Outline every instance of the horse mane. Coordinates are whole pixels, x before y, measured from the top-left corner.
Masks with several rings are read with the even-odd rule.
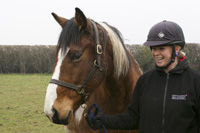
[[[62,49],[63,54],[65,54],[67,50],[67,48],[69,45],[70,44],[75,45],[79,45],[80,43],[80,32],[77,25],[76,24],[74,20],[74,17],[72,18],[66,22],[66,23],[60,34],[60,35],[57,46],[58,49]]]
[[[119,30],[114,27],[111,26],[106,23],[103,23],[99,22],[99,24],[103,26],[106,30],[108,32],[108,36],[109,36],[112,43],[113,49],[113,56],[114,62],[113,60],[114,68],[114,75],[118,80],[120,77],[121,76],[125,76],[128,72],[130,64],[129,57],[128,55],[127,57],[127,50],[125,47],[123,40],[123,38]],[[61,32],[60,35],[58,42],[57,48],[60,49],[62,49],[63,54],[65,54],[69,45],[69,44],[74,45],[80,45],[80,32],[77,25],[75,24],[74,17],[67,21],[67,22]]]
[[[116,28],[111,26],[104,22],[105,23],[100,23],[107,31],[109,36],[112,43],[113,49],[113,56],[114,62],[113,60],[114,66],[114,74],[117,79],[121,78],[120,77],[120,76],[124,76],[127,75],[130,65],[130,60],[128,55],[127,54],[127,49],[125,47],[123,40],[123,38],[120,31]]]

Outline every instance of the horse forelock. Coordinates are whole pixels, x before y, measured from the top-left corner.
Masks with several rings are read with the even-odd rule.
[[[65,54],[69,45],[80,45],[80,33],[79,29],[74,20],[74,18],[70,18],[72,19],[68,20],[61,32],[60,35],[57,46],[58,49],[62,49],[63,54]]]
[[[125,76],[128,72],[130,64],[130,62],[126,52],[127,52],[123,43],[123,40],[121,36],[120,36],[121,34],[116,28],[112,27],[107,24],[103,23],[100,23],[107,31],[111,41],[113,49],[113,58],[114,70],[114,74],[116,78],[119,78],[121,76]]]

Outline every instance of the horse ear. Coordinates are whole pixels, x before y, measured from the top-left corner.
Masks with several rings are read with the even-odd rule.
[[[80,31],[82,28],[86,28],[87,24],[87,20],[84,14],[79,8],[75,8],[76,11],[75,16],[75,22],[78,26]]]
[[[68,20],[57,15],[58,14],[53,13],[52,14],[55,19],[61,26],[63,28],[65,24]]]

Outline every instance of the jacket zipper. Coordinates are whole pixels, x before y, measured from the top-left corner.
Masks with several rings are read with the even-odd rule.
[[[168,72],[167,74],[167,79],[164,92],[163,106],[163,110],[162,115],[163,115],[162,120],[162,133],[164,133],[164,129],[165,119],[165,114],[166,102],[166,98],[168,86],[169,74]]]

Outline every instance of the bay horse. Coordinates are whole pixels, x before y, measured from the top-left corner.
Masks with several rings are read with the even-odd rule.
[[[52,14],[56,21],[61,25],[62,29],[58,42],[57,48],[56,59],[53,74],[47,89],[44,108],[44,111],[47,116],[53,123],[65,125],[66,132],[71,133],[80,133],[97,132],[99,131],[92,130],[85,121],[84,116],[88,109],[94,102],[99,105],[104,114],[116,114],[125,112],[132,98],[132,94],[137,80],[142,73],[138,64],[129,51],[125,47],[121,33],[116,28],[111,26],[106,23],[96,22],[92,19],[86,18],[83,12],[79,8],[75,8],[75,17],[68,19],[59,16],[52,12]],[[108,132],[123,132],[125,131],[120,131],[108,130]],[[130,131],[135,133],[138,131]]]

